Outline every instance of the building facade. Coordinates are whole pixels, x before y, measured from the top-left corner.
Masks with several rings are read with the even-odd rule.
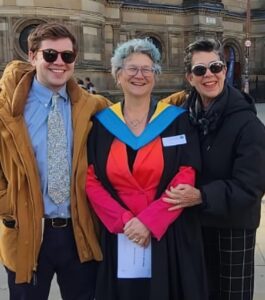
[[[9,61],[15,59],[27,60],[27,37],[30,31],[38,24],[50,21],[57,21],[65,23],[77,37],[80,47],[76,68],[76,76],[82,78],[89,76],[100,92],[111,97],[119,96],[119,92],[110,73],[110,59],[117,44],[135,37],[141,38],[148,37],[152,39],[162,53],[162,68],[163,72],[157,83],[155,92],[161,96],[184,88],[186,84],[184,77],[183,55],[184,49],[189,43],[200,37],[211,37],[219,39],[225,47],[226,59],[231,72],[229,76],[232,83],[239,88],[244,87],[246,78],[248,79],[251,93],[258,101],[264,97],[265,91],[265,1],[251,0],[250,15],[251,22],[247,22],[247,0],[141,0],[137,1],[129,0],[122,1],[118,0],[12,0],[0,0],[0,72]],[[250,47],[246,47],[245,43],[246,39],[251,41]]]

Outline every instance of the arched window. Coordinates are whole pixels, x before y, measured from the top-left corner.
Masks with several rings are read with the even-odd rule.
[[[31,24],[27,26],[21,31],[19,38],[19,45],[23,52],[27,54],[28,52],[28,47],[27,40],[28,36],[31,32],[31,31],[35,29],[39,24]]]
[[[240,61],[238,50],[235,43],[227,41],[225,43],[224,49],[224,53],[227,66],[227,80],[230,84],[239,89],[241,89],[241,85],[242,67]]]
[[[155,37],[151,36],[147,36],[147,38],[149,38],[158,49],[161,55],[162,58],[162,46],[160,41]]]

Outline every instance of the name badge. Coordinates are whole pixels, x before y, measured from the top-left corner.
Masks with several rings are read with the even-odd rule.
[[[164,146],[166,147],[171,146],[182,145],[187,143],[186,136],[185,134],[181,134],[181,135],[172,136],[170,137],[166,137],[162,138],[163,147]]]

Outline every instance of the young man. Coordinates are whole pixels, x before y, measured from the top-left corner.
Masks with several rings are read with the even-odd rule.
[[[85,183],[87,164],[86,139],[92,125],[90,119],[92,115],[107,105],[107,100],[89,94],[77,85],[72,77],[78,48],[76,40],[72,33],[63,25],[55,23],[46,23],[38,26],[30,35],[28,39],[30,64],[18,61],[11,62],[6,68],[1,80],[0,107],[0,258],[7,272],[11,300],[25,299],[30,300],[43,300],[48,299],[51,281],[55,272],[63,299],[82,300],[94,299],[94,292],[96,261],[101,260],[102,256],[98,243],[92,216],[85,194]]]

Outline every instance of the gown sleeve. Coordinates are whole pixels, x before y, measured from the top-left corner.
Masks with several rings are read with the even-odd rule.
[[[111,233],[119,233],[123,232],[123,227],[130,219],[134,217],[133,213],[120,205],[105,189],[96,177],[94,170],[93,165],[89,165],[87,173],[86,188],[86,192],[89,200],[98,217]],[[159,241],[166,231],[169,225],[177,219],[181,213],[183,209],[180,209],[172,211],[168,211],[168,208],[172,206],[161,199],[167,195],[163,193],[160,198],[154,201],[140,213],[136,216],[152,233]],[[184,183],[194,185],[195,179],[195,170],[191,167],[181,167],[179,171],[171,181],[167,187],[176,186],[181,183]]]
[[[153,201],[150,205],[137,215],[137,217],[152,233],[154,237],[160,240],[166,231],[170,224],[176,220],[180,215],[183,209],[179,209],[172,211],[168,211],[168,208],[172,207],[172,205],[163,201],[162,202],[163,197],[168,197],[164,192],[159,199]],[[186,166],[181,166],[179,171],[171,181],[168,186],[168,188],[172,186],[175,187],[179,184],[189,184],[194,186],[195,182],[195,171],[192,167]]]
[[[97,178],[92,164],[90,164],[87,171],[86,188],[86,192],[89,200],[95,212],[99,218],[106,227],[111,233],[119,233],[123,232],[123,228],[126,223],[135,216],[131,212],[123,207],[114,199],[112,197]]]

